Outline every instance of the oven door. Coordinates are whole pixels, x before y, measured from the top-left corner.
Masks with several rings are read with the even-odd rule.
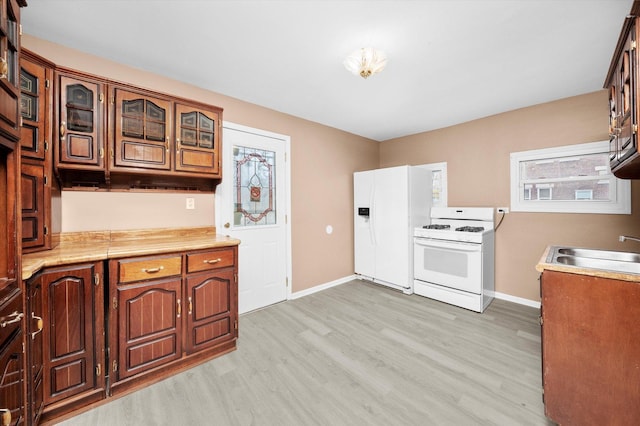
[[[448,287],[481,295],[482,287],[482,244],[478,243],[459,242],[415,237],[414,242],[414,279]]]

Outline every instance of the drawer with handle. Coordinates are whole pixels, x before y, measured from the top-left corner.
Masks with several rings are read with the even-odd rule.
[[[166,277],[180,275],[182,270],[182,255],[174,255],[167,256],[159,256],[118,260],[118,283],[125,283]]]
[[[187,273],[197,272],[207,270],[233,266],[235,262],[234,249],[232,248],[222,248],[200,252],[187,253]]]
[[[22,305],[22,298],[20,292],[15,292],[15,295],[0,306],[0,346],[4,346],[5,342],[12,336],[21,325],[21,322],[24,316]]]

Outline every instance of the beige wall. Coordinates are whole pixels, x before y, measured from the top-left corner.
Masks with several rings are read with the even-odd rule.
[[[352,172],[375,168],[379,160],[379,143],[364,138],[199,88],[194,86],[93,56],[25,34],[22,39],[22,45],[56,64],[161,92],[201,101],[224,108],[224,120],[285,135],[291,136],[291,163],[292,209],[290,215],[292,226],[292,291],[298,291],[353,275]],[[165,214],[154,221],[153,226],[191,226],[192,213],[182,209],[185,195],[159,194],[140,196],[132,194],[123,201],[123,197],[107,193],[78,192],[74,194],[63,192],[63,227],[77,229],[95,226],[95,218],[92,213],[76,214],[81,205],[94,203],[105,208],[99,210],[105,217],[118,217],[118,220],[100,222],[119,229],[140,228],[140,219],[134,214],[129,217],[122,213],[122,202],[127,202],[134,211],[143,215],[149,202],[159,209],[165,209]],[[211,209],[210,224],[214,224],[213,204],[204,200],[202,209]],[[325,231],[326,225],[332,225],[334,232],[329,236]],[[203,220],[199,213],[198,220]]]
[[[448,167],[448,198],[450,206],[477,206],[510,207],[510,187],[509,154],[513,152],[596,141],[607,140],[607,99],[605,90],[521,109],[446,128],[383,142],[380,149],[381,167],[405,164],[418,164],[447,161]],[[496,291],[531,300],[539,301],[538,274],[534,268],[546,246],[555,244],[625,250],[640,251],[640,245],[631,242],[619,243],[617,237],[621,234],[640,235],[640,184],[632,182],[632,215],[523,213],[509,213],[496,234]]]

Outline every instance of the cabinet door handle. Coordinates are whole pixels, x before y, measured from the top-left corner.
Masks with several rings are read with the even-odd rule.
[[[216,258],[218,259],[208,259],[203,261],[203,263],[211,264],[215,264],[221,262],[222,259],[220,258]]]
[[[1,413],[0,417],[1,425],[4,426],[8,426],[10,425],[12,420],[11,411],[8,409],[0,409],[0,413]]]
[[[7,326],[8,325],[15,323],[20,322],[24,315],[22,312],[19,313],[16,311],[7,316],[6,318],[11,318],[9,319],[4,319],[0,322],[0,326],[3,328]]]
[[[190,295],[188,298],[188,314],[191,315],[192,313],[192,309],[193,307],[192,302],[192,298]]]
[[[181,316],[181,299],[178,299],[177,302],[177,318],[180,318]]]
[[[65,124],[65,122],[62,122],[60,126],[60,136],[61,138],[64,137],[66,129]]]
[[[36,338],[34,337],[43,330],[43,321],[41,317],[35,316],[33,312],[32,313],[32,319],[38,320],[37,321],[36,326],[37,324],[37,329],[36,331],[31,333],[31,336],[32,340]]]
[[[163,265],[158,267],[152,268],[143,268],[142,270],[143,272],[151,274],[156,273],[164,269]]]

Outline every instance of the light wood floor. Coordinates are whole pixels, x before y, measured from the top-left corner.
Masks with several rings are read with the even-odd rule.
[[[496,299],[483,315],[414,295],[410,296],[362,281],[354,281],[299,299],[285,302],[240,316],[240,337],[237,351],[70,419],[64,425],[437,425],[550,425],[543,413],[541,390],[540,331],[537,309]]]

